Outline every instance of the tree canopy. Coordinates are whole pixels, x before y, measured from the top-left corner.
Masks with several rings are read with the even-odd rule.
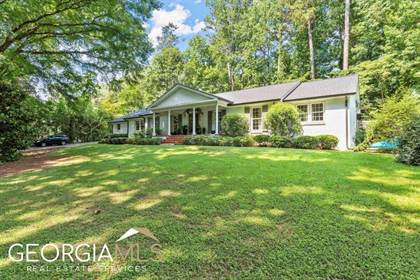
[[[73,94],[80,91],[77,85],[82,81],[91,80],[86,86],[94,87],[93,80],[100,74],[104,77],[110,78],[119,75],[128,76],[137,74],[147,61],[148,56],[152,50],[143,24],[153,9],[158,8],[157,0],[110,0],[104,1],[82,0],[49,0],[43,1],[28,0],[24,1],[0,1],[0,74],[5,77],[27,77],[50,93],[58,92],[69,94]]]

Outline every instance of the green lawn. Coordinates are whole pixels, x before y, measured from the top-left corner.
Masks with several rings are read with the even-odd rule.
[[[91,145],[66,149],[59,152],[70,157],[57,166],[0,179],[0,279],[222,279],[420,279],[420,169],[396,163],[390,155],[284,149],[178,146]],[[93,272],[27,272],[27,265],[9,261],[6,257],[9,246],[13,243],[69,243],[90,242],[111,244],[130,227],[147,227],[159,238],[161,245],[159,260],[142,263],[142,271],[100,271],[97,264],[92,264]],[[111,266],[132,265],[137,262],[118,260],[107,264]],[[145,245],[148,241],[138,237]]]

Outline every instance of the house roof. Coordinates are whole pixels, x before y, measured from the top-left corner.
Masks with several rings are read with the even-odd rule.
[[[215,100],[217,99],[230,103],[231,101],[222,97],[217,96],[217,95],[207,93],[198,89],[192,88],[183,84],[176,84],[171,88],[164,94],[159,97],[154,101],[150,107],[150,108],[154,108],[156,107],[164,100],[172,94],[179,88],[183,88],[187,90],[195,93],[210,99],[214,99]]]
[[[266,86],[255,88],[240,90],[220,93],[214,94],[217,96],[229,100],[234,104],[252,103],[264,101],[280,100],[287,95],[292,91],[298,86],[299,86],[300,82],[290,82],[281,84]]]
[[[357,92],[358,86],[358,77],[355,73],[347,76],[327,79],[323,80],[303,82],[295,89],[282,99],[283,101],[287,101],[318,98],[354,94]]]
[[[278,100],[285,101],[289,101],[309,99],[330,97],[354,94],[358,92],[358,77],[355,73],[347,76],[327,79],[314,81],[300,82],[291,82],[255,88],[233,91],[214,94],[210,94],[184,85],[178,84],[173,87],[166,93],[156,100],[151,107],[155,106],[173,92],[178,87],[182,87],[201,95],[211,98],[216,98],[225,101],[230,105],[253,103]],[[140,110],[115,119],[111,122],[115,123],[122,122],[130,119],[152,114],[151,108],[145,108]]]
[[[124,122],[128,120],[129,119],[137,118],[142,116],[151,115],[152,113],[152,111],[148,108],[143,108],[138,111],[130,113],[126,115],[116,118],[110,122],[114,123],[123,122]]]

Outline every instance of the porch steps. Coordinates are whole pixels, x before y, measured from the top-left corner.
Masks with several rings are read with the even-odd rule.
[[[167,136],[165,140],[161,143],[164,144],[182,144],[184,140],[185,135],[169,135],[171,136]]]

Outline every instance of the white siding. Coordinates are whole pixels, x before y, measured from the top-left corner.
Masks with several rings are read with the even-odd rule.
[[[211,98],[200,95],[190,90],[182,89],[184,88],[179,88],[174,92],[163,100],[158,106],[154,107],[154,109],[165,108],[170,107],[174,107],[186,104],[192,104],[198,102],[208,101],[212,100]]]
[[[270,103],[264,102],[266,103],[260,103],[241,105],[228,107],[227,110],[227,114],[238,114],[242,115],[247,118],[250,130],[250,133],[253,134],[268,133],[268,132],[265,128],[264,121],[265,123],[265,119],[267,112],[262,112],[262,128],[261,132],[256,133],[251,131],[251,124],[252,126],[251,118],[252,108],[257,107],[261,108],[262,111],[262,105],[268,105],[268,109],[269,109],[271,105],[275,103],[276,102],[268,102]],[[245,113],[245,107],[249,107],[250,109],[249,113]]]
[[[324,106],[324,121],[311,123],[311,122],[302,125],[303,131],[303,135],[315,136],[323,134],[328,134],[335,135],[339,140],[338,149],[343,150],[347,150],[346,141],[346,115],[347,113],[345,103],[345,97],[339,97],[335,98],[312,100],[289,102],[296,105],[299,104],[310,104],[323,102]]]
[[[327,99],[307,100],[291,102],[290,103],[295,105],[299,104],[303,104],[324,103],[324,121],[320,122],[307,123],[302,125],[303,131],[303,135],[307,135],[314,136],[324,134],[328,134],[335,135],[339,140],[338,149],[343,150],[347,150],[346,141],[346,114],[345,97],[336,97]],[[350,95],[348,99],[348,116],[347,120],[348,124],[349,148],[354,146],[354,140],[356,128],[357,109],[356,102],[357,97],[354,95]],[[249,121],[250,129],[251,127],[251,113],[253,107],[260,107],[267,104],[270,106],[273,102],[265,103],[249,104],[237,106],[231,106],[227,108],[227,114],[240,114],[245,116]],[[245,107],[250,107],[250,114],[245,113]],[[266,113],[262,112],[262,118],[264,124],[264,122]],[[262,133],[265,133],[264,129]]]
[[[113,134],[126,134],[127,132],[127,124],[126,122],[123,122],[119,123],[114,123],[113,126]],[[116,129],[118,128],[118,124],[120,124],[120,130]]]

